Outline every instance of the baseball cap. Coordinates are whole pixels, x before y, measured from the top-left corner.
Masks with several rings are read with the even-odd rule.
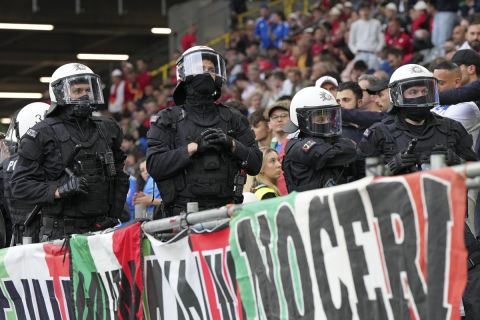
[[[122,76],[122,71],[118,69],[114,69],[111,74],[111,76],[120,77]]]
[[[385,9],[389,9],[395,11],[397,11],[397,5],[395,3],[392,2],[388,3],[385,7]]]
[[[371,80],[370,80],[366,90],[370,94],[375,94],[383,90],[388,88],[389,82],[389,80],[387,79],[380,79],[376,78]]]
[[[474,65],[478,68],[480,68],[480,56],[478,53],[471,49],[461,49],[456,52],[453,56],[451,60],[451,61],[459,66],[462,65]]]
[[[335,15],[340,15],[341,13],[341,11],[336,7],[332,7],[334,8],[330,9],[329,14],[332,15],[337,16]]]
[[[338,81],[334,78],[330,76],[321,76],[315,83],[315,87],[320,88],[321,88],[324,83],[328,83],[327,82],[332,84],[336,86],[334,87],[338,87]]]
[[[414,9],[417,10],[426,10],[428,7],[425,1],[421,0],[419,1],[414,5]]]
[[[282,109],[288,112],[290,111],[290,101],[284,100],[280,101],[275,101],[265,108],[264,113],[264,118],[268,120],[270,119],[270,116],[272,112],[276,109]]]

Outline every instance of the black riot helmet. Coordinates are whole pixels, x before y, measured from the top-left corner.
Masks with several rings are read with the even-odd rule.
[[[176,67],[177,85],[173,94],[174,101],[178,105],[184,104],[187,93],[186,86],[193,81],[194,77],[204,77],[203,80],[211,81],[210,78],[205,78],[208,74],[214,82],[212,92],[204,93],[212,96],[212,100],[215,100],[219,98],[221,94],[221,87],[226,81],[226,73],[225,60],[221,55],[211,48],[206,46],[194,46],[183,53],[181,57],[177,60]]]

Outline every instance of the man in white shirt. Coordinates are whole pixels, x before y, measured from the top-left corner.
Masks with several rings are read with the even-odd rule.
[[[384,35],[382,31],[380,22],[378,20],[370,18],[370,7],[367,3],[362,3],[359,8],[359,14],[360,18],[351,25],[348,44],[349,48],[355,55],[355,60],[362,60],[366,62],[371,69],[378,69],[379,65],[379,60],[376,54],[384,47]]]
[[[112,71],[111,77],[112,83],[110,89],[108,111],[113,114],[114,113],[120,113],[122,110],[125,97],[125,82],[122,78],[122,73],[118,68]]]
[[[440,105],[432,109],[433,112],[444,117],[450,118],[459,122],[464,126],[467,132],[471,134],[474,142],[474,147],[479,134],[480,126],[480,110],[474,102],[466,102],[453,105]],[[451,61],[443,61],[433,67],[433,75],[438,81],[438,88],[439,92],[460,87],[462,84],[462,74],[459,67]]]

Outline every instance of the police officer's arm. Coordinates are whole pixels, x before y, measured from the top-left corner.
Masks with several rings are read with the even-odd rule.
[[[454,130],[456,138],[455,153],[461,158],[466,161],[476,161],[477,157],[475,153],[472,148],[473,142],[472,136],[468,133],[461,123],[453,120],[449,120],[452,122],[452,130]]]
[[[333,144],[322,141],[305,139],[295,143],[289,152],[289,157],[295,162],[301,163],[310,167],[315,170],[319,170],[327,166],[338,166],[347,164],[353,162],[356,158],[356,151],[354,143],[347,139],[340,139]]]
[[[248,174],[253,176],[259,174],[262,164],[262,154],[257,145],[254,134],[248,123],[247,118],[239,113],[233,113],[236,118],[236,135],[234,140],[233,138],[233,144],[232,151],[233,155],[241,161],[245,161],[246,165],[245,169]]]
[[[34,204],[49,203],[53,203],[55,192],[60,184],[58,180],[51,181],[47,179],[46,174],[42,166],[42,161],[46,158],[56,158],[49,155],[57,155],[59,151],[55,149],[55,144],[53,140],[47,139],[38,132],[33,136],[26,133],[21,139],[18,153],[19,157],[12,178],[12,191],[15,198]]]
[[[190,157],[193,152],[189,154],[188,146],[184,145],[177,148],[172,148],[170,138],[172,131],[159,122],[160,120],[152,124],[147,134],[148,143],[147,156],[147,169],[149,173],[155,181],[166,179],[173,176],[186,167],[191,161]]]
[[[457,104],[462,102],[475,101],[480,99],[480,79],[464,86],[457,88],[440,92],[439,93],[439,100],[442,105],[448,105]]]
[[[363,136],[357,147],[357,151],[358,155],[362,158],[373,157],[377,157],[383,155],[383,145],[384,139],[377,129],[376,131],[374,127],[370,127],[364,131]]]
[[[382,121],[389,114],[384,112],[379,112],[367,111],[356,109],[346,109],[342,108],[342,121],[345,123],[352,123],[357,125],[363,128],[367,128],[374,124],[374,123]]]

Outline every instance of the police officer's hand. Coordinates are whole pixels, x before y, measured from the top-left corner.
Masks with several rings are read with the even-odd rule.
[[[216,145],[220,146],[228,151],[231,151],[233,146],[233,139],[225,133],[220,129],[216,128],[211,128],[204,136],[204,138],[209,144]]]
[[[415,165],[417,161],[417,156],[414,154],[402,153],[398,153],[389,161],[388,166],[392,174],[397,174]]]
[[[65,183],[58,187],[58,192],[60,196],[60,198],[67,198],[77,194],[87,194],[88,192],[88,184],[85,178],[82,177],[72,176],[68,178],[68,179]]]

